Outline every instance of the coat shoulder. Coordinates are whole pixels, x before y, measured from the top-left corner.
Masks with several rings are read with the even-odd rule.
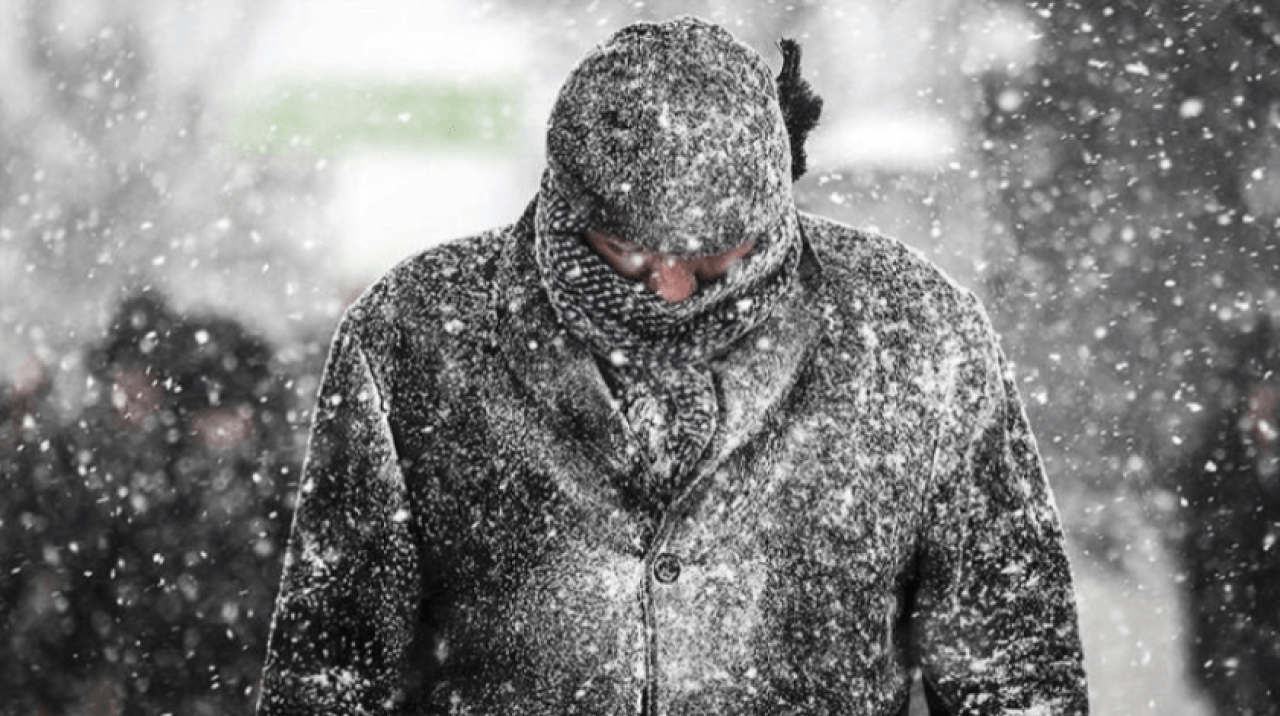
[[[821,217],[803,214],[802,225],[807,239],[823,270],[819,302],[828,321],[840,324],[831,328],[858,327],[856,331],[839,331],[843,335],[891,332],[911,336],[914,342],[976,345],[990,342],[994,335],[985,310],[973,292],[961,286],[917,250],[894,238]]]
[[[514,230],[514,226],[505,226],[436,246],[406,258],[373,283],[347,310],[342,329],[356,336],[367,352],[384,355],[409,342],[418,350],[440,344],[442,335],[460,339],[481,338],[491,332],[492,295],[501,251]]]

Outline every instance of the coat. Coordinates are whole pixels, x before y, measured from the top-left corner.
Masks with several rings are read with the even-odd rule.
[[[634,442],[591,353],[558,323],[533,267],[531,216],[513,225],[426,251],[400,264],[350,307],[335,337],[321,391],[264,674],[260,714],[686,715],[905,714],[913,671],[919,669],[936,713],[1080,714],[1088,711],[1077,620],[1060,523],[1012,376],[978,301],[897,241],[802,213],[805,248],[800,294],[713,364],[721,403],[720,427],[689,481],[660,514],[638,509],[623,489],[636,467]]]

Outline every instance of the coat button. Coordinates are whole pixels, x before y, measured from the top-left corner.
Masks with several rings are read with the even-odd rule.
[[[679,577],[681,570],[680,560],[674,554],[668,553],[663,553],[658,555],[653,564],[653,573],[655,578],[660,582],[666,584],[674,583]]]

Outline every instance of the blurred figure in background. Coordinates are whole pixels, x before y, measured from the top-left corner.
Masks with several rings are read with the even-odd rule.
[[[61,484],[65,481],[55,456],[59,427],[51,399],[52,383],[42,364],[31,358],[20,373],[0,385],[0,692],[8,702],[16,698],[19,704],[0,704],[0,713],[9,715],[9,705],[31,714],[33,703],[53,703],[57,677],[74,669],[74,655],[57,647],[68,630],[67,603],[61,597],[76,566],[66,562],[76,554],[67,554],[37,537],[48,533],[51,521],[79,522],[83,515],[84,500],[71,501]]]
[[[267,344],[234,321],[218,318],[186,318],[173,313],[161,298],[145,291],[123,302],[104,341],[87,352],[91,396],[78,420],[29,445],[39,435],[26,435],[17,460],[5,459],[6,500],[2,525],[5,615],[0,691],[31,713],[41,708],[55,712],[221,714],[247,711],[252,703],[278,571],[277,549],[289,520],[284,485],[292,470],[286,391]],[[69,677],[81,688],[61,688]]]
[[[1207,422],[1201,441],[1175,474],[1175,487],[1182,496],[1183,518],[1178,547],[1186,579],[1191,640],[1190,663],[1195,676],[1221,715],[1275,714],[1280,700],[1280,533],[1280,444],[1277,440],[1280,423],[1280,361],[1271,321],[1263,318],[1253,330],[1239,336],[1225,352],[1214,393],[1219,396],[1217,411]]]

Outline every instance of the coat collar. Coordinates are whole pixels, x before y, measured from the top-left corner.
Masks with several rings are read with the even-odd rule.
[[[532,224],[528,212],[509,234],[500,259],[495,294],[499,345],[512,375],[558,434],[571,437],[613,480],[623,480],[636,468],[637,444],[590,350],[561,324],[540,283],[533,253]],[[712,363],[720,404],[718,428],[687,486],[679,493],[672,508],[699,491],[695,487],[762,428],[766,419],[787,395],[820,333],[820,321],[810,308],[822,277],[821,268],[806,239],[797,290],[777,307],[771,316]]]
[[[629,430],[586,344],[574,337],[558,319],[554,309],[540,283],[533,251],[532,225],[526,214],[511,233],[501,255],[496,285],[498,341],[511,373],[532,401],[538,404],[546,421],[582,443],[599,462],[616,477],[629,473],[635,451],[630,442]]]
[[[763,427],[765,421],[789,394],[819,335],[820,320],[811,312],[813,287],[803,271],[797,290],[780,305],[765,322],[739,342],[725,355],[712,364],[720,400],[719,426],[695,473],[703,476],[712,472]],[[806,275],[812,280],[815,274],[810,272]]]

